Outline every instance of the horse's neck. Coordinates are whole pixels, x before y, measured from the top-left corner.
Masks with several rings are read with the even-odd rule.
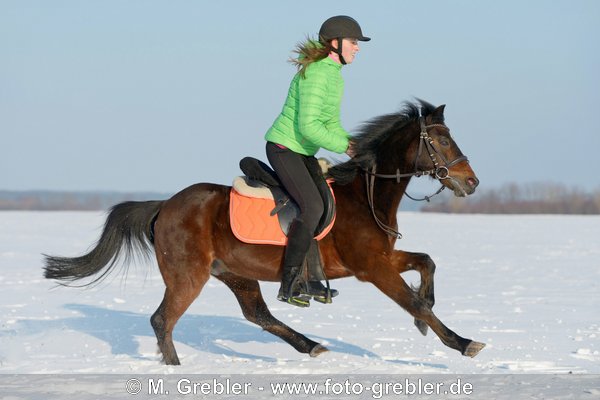
[[[373,202],[375,210],[379,213],[386,216],[386,219],[389,224],[395,223],[400,203],[408,185],[410,178],[404,178],[399,183],[393,179],[384,179],[376,178],[374,182],[373,193]],[[355,181],[355,189],[364,201],[368,203],[367,193],[369,189],[367,183],[364,173],[359,175]]]
[[[406,190],[409,180],[405,179],[399,183],[394,180],[377,181],[374,191],[374,201],[376,209],[380,209],[382,211],[387,212],[390,223],[396,220],[396,216],[403,196]]]

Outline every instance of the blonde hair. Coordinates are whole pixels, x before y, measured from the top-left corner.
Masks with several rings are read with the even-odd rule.
[[[304,78],[305,76],[306,68],[312,63],[326,58],[333,49],[330,41],[317,40],[307,37],[306,40],[297,44],[293,52],[299,55],[297,58],[290,58],[289,61],[298,68],[298,73]]]

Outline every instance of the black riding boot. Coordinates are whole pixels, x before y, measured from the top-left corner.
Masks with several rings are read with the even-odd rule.
[[[300,283],[302,279],[303,271],[303,266],[284,266],[281,283],[277,298],[278,300],[300,307],[309,307],[310,303],[309,304],[310,297],[301,294],[301,287]]]
[[[288,234],[288,243],[286,247],[283,265],[281,284],[278,296],[278,300],[301,307],[308,307],[310,297],[304,296],[300,294],[300,283],[303,279],[303,269],[304,263],[312,238],[312,234],[304,225],[303,220],[295,219],[291,225]]]

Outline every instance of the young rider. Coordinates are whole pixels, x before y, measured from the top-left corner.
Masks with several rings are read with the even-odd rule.
[[[320,148],[353,156],[352,143],[349,133],[342,128],[340,121],[340,107],[344,84],[341,74],[342,65],[352,64],[359,49],[358,41],[369,41],[370,37],[364,37],[358,22],[348,16],[335,16],[326,20],[320,28],[318,41],[309,39],[297,47],[298,59],[293,61],[299,68],[291,83],[283,109],[265,136],[267,157],[285,188],[301,209],[298,217],[291,223],[283,263],[283,271],[278,300],[305,307],[309,303],[300,296],[301,289],[299,283],[303,264],[324,210],[324,204],[317,186],[322,178],[315,155]],[[319,281],[310,283],[314,290],[327,290]]]

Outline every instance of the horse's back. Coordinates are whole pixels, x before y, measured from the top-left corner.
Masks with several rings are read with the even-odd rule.
[[[232,187],[213,183],[198,183],[190,186],[173,195],[173,196],[164,203],[162,210],[178,210],[181,212],[185,212],[191,209],[203,208],[223,201],[228,201],[231,188]]]
[[[212,224],[227,216],[222,216],[224,209],[226,212],[231,187],[212,183],[199,183],[190,186],[177,193],[163,203],[155,225],[157,243],[173,240],[165,236],[174,236],[191,240],[202,240],[212,233]],[[202,238],[192,238],[193,235],[202,235]]]

